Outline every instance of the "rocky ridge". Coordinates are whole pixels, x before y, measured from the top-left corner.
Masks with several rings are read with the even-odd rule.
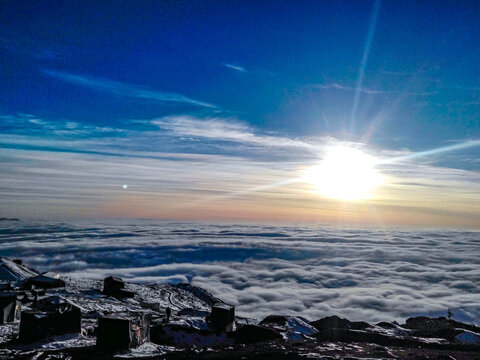
[[[385,322],[373,324],[366,322],[353,322],[335,315],[312,321],[299,316],[271,315],[260,321],[235,316],[233,307],[203,289],[188,284],[148,285],[125,283],[120,279],[102,281],[85,279],[59,279],[53,274],[39,274],[16,261],[2,258],[1,267],[17,280],[8,279],[0,293],[0,304],[4,315],[0,330],[0,359],[94,359],[117,358],[140,359],[388,359],[480,359],[480,327],[442,317],[438,318],[418,317],[407,319],[405,323]],[[40,275],[44,278],[43,282],[34,281]]]

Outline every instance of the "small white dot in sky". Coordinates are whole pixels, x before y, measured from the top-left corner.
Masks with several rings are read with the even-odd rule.
[[[128,187],[128,185],[126,184],[124,184],[122,185],[123,189],[127,189]]]

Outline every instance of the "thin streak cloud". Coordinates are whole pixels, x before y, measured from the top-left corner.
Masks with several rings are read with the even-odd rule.
[[[193,99],[183,95],[175,93],[168,93],[133,84],[125,83],[103,78],[80,75],[48,69],[44,69],[43,73],[51,77],[76,85],[93,89],[98,91],[107,92],[115,95],[143,99],[147,99],[162,102],[172,102],[188,104],[208,108],[216,108],[218,107],[209,103]]]
[[[301,140],[278,136],[266,135],[258,135],[254,133],[253,129],[233,119],[217,118],[207,118],[201,119],[194,116],[186,115],[175,115],[153,120],[152,124],[156,125],[163,129],[168,130],[179,136],[192,136],[223,141],[232,141],[242,143],[247,143],[269,147],[289,147],[306,148],[312,151],[318,152],[324,148],[314,144]]]
[[[331,90],[350,91],[358,91],[366,94],[370,94],[374,95],[383,94],[387,93],[387,92],[380,90],[376,90],[363,87],[356,88],[343,85],[342,85],[338,83],[331,83],[329,84],[320,84],[314,85],[314,87],[327,90]]]
[[[236,65],[225,63],[222,64],[222,65],[228,68],[241,73],[246,73],[248,72],[244,67]]]

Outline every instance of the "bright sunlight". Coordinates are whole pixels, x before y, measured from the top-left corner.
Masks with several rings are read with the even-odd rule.
[[[361,200],[371,198],[373,189],[381,183],[381,177],[375,168],[375,159],[371,156],[357,149],[344,146],[335,146],[328,150],[326,155],[320,164],[311,168],[306,171],[304,179],[315,186],[320,194],[326,197],[336,199],[347,201]]]

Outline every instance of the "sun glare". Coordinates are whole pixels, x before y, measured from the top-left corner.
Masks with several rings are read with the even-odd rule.
[[[357,149],[344,146],[336,146],[329,149],[325,157],[320,164],[311,168],[306,171],[304,179],[315,186],[320,194],[326,197],[336,199],[347,201],[360,200],[371,198],[373,189],[380,184],[381,180],[380,175],[375,168],[375,159],[371,156]]]

